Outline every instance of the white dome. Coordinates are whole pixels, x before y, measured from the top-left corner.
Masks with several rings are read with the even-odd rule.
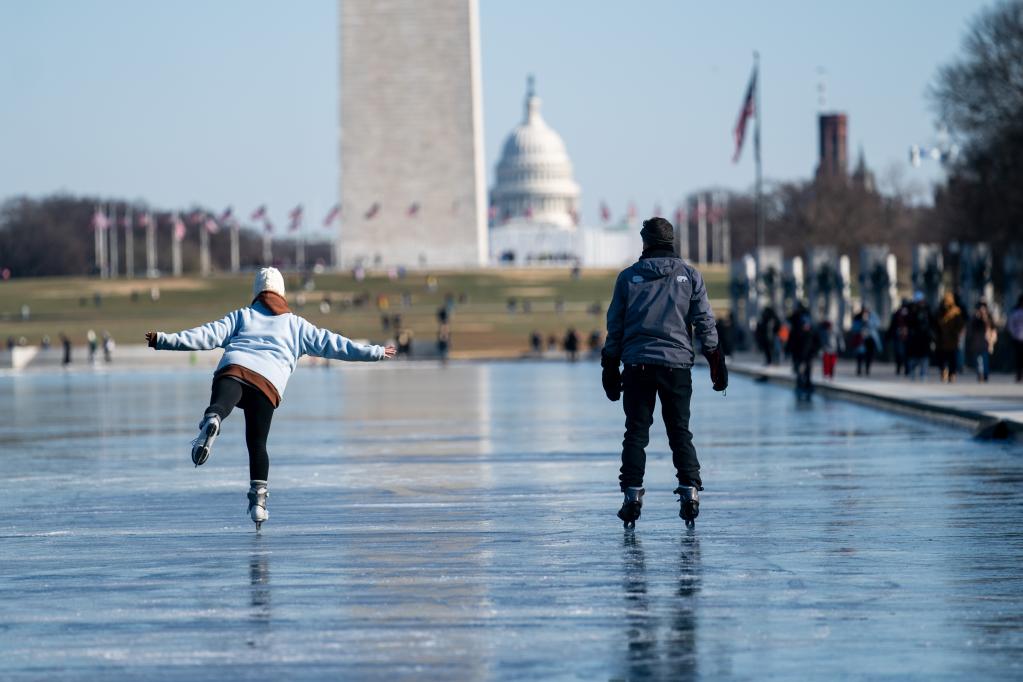
[[[496,182],[491,194],[491,202],[495,211],[495,222],[502,223],[514,218],[523,218],[530,222],[551,224],[568,228],[574,227],[577,220],[579,189],[573,178],[573,169],[562,139],[543,119],[540,113],[540,100],[533,91],[533,83],[530,77],[527,94],[524,121],[512,131],[506,140],[496,170]]]

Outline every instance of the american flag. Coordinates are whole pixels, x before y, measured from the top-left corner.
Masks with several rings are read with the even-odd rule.
[[[628,206],[628,213],[627,213],[629,220],[635,219],[637,215],[637,210],[634,202],[630,202]]]
[[[144,227],[148,227],[151,221],[150,213],[147,211],[140,214],[138,221],[139,226]]]
[[[109,228],[110,222],[107,217],[97,205],[92,220],[92,227],[96,230],[105,230]]]
[[[268,234],[272,233],[274,230],[274,226],[271,220],[267,216],[266,218],[265,211],[263,217],[264,232]]]
[[[218,232],[220,227],[218,223],[211,215],[207,215],[203,223],[204,227],[208,234],[213,234]]]
[[[172,220],[173,236],[174,240],[179,242],[184,239],[186,232],[186,227],[185,223],[181,218],[179,214],[175,213]]]
[[[610,221],[612,216],[611,211],[609,207],[605,202],[601,202],[600,211],[601,218],[602,222],[606,223]]]
[[[266,216],[266,205],[261,205],[250,215],[250,220],[255,221],[263,220]]]
[[[367,220],[373,219],[380,211],[381,207],[379,202],[374,202],[370,208],[365,212],[364,217]]]
[[[336,219],[341,215],[341,204],[335,204],[328,213],[324,220],[323,225],[326,228],[331,228]]]
[[[407,217],[415,217],[418,213],[420,209],[420,205],[418,202],[414,202],[407,208]]]
[[[233,211],[233,207],[228,206],[222,213],[219,218],[218,222],[225,225],[232,225],[234,222]]]
[[[498,207],[494,204],[490,204],[488,208],[488,218],[490,222],[496,221],[498,214]]]
[[[293,232],[299,230],[302,224],[303,210],[301,203],[293,209],[289,214],[290,223],[289,224],[289,230]]]
[[[531,206],[527,206],[525,213],[525,217],[528,218],[532,218],[534,214],[533,207]]]
[[[737,162],[740,156],[742,149],[748,120],[755,114],[755,98],[757,83],[757,71],[755,70],[751,76],[735,128],[733,134],[735,145],[735,151],[733,157],[733,163]]]

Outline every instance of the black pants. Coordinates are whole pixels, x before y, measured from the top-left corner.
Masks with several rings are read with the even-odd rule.
[[[623,444],[620,484],[622,488],[643,486],[646,458],[645,448],[649,442],[649,429],[652,424],[656,398],[660,398],[662,415],[672,452],[676,475],[681,485],[692,485],[702,489],[700,467],[689,426],[692,385],[691,370],[652,365],[626,365],[623,374],[623,403],[626,416],[626,429]]]
[[[219,377],[213,381],[210,405],[205,412],[216,414],[224,421],[236,405],[245,411],[245,436],[249,456],[250,480],[268,480],[269,460],[266,444],[272,418],[275,408],[267,397],[260,391],[231,377]]]

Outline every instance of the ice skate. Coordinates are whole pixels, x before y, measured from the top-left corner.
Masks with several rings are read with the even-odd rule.
[[[680,508],[679,515],[685,522],[687,528],[695,528],[695,520],[699,514],[699,489],[694,486],[683,486],[681,485],[672,492],[680,496]]]
[[[257,533],[261,528],[262,523],[269,518],[266,501],[269,494],[266,481],[251,481],[250,485],[250,489],[247,495],[249,503],[248,508],[248,512],[252,520],[256,525]]]
[[[635,521],[641,516],[642,498],[645,492],[644,488],[640,487],[628,487],[624,492],[624,499],[623,504],[617,515],[624,523],[624,528],[630,529],[635,527]]]
[[[198,467],[206,462],[210,454],[213,442],[219,434],[221,422],[220,417],[215,414],[206,414],[199,428],[199,434],[192,442],[192,460],[195,466]]]

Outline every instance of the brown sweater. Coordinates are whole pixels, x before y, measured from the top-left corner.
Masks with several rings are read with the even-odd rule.
[[[280,405],[281,399],[277,390],[271,382],[257,372],[239,365],[231,364],[223,367],[215,373],[214,378],[231,377],[260,391],[271,403],[276,408]],[[291,312],[284,297],[272,292],[263,291],[253,301],[253,305],[257,302],[261,303],[274,315],[278,315]],[[155,333],[150,333],[149,346],[155,347]]]

